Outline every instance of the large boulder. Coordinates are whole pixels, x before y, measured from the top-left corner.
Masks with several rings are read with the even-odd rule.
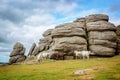
[[[100,45],[106,47],[112,48],[116,48],[117,45],[116,42],[112,42],[108,40],[103,40],[93,39],[89,39],[89,45]]]
[[[88,33],[90,31],[116,31],[116,27],[113,26],[115,25],[109,22],[103,21],[96,21],[98,22],[93,22],[87,23],[87,29]]]
[[[117,38],[117,54],[119,54],[120,52],[120,25],[118,25],[116,30]]]
[[[10,62],[10,64],[20,62],[25,60],[26,58],[25,54],[24,56],[25,50],[25,49],[23,45],[24,44],[22,44],[19,42],[18,42],[13,46],[13,50],[10,54],[9,64]]]
[[[9,61],[11,64],[14,63],[21,62],[25,60],[26,58],[26,56],[22,55],[19,55],[11,57]]]
[[[53,39],[52,46],[51,45],[50,50],[54,51],[57,52],[55,51],[62,52],[67,52],[69,55],[69,53],[74,51],[75,50],[82,50],[80,51],[85,50],[87,50],[87,42],[85,38],[86,36],[85,27],[85,23],[83,22],[72,22],[70,23],[66,23],[55,27],[55,28],[51,33],[51,35]]]
[[[24,55],[25,51],[25,48],[21,49],[23,50],[18,51],[18,49],[12,49],[14,50],[10,53],[10,57],[18,55]]]
[[[37,44],[33,43],[29,51],[28,56],[31,56],[36,46],[36,45]]]
[[[109,19],[109,17],[107,15],[103,14],[93,14],[85,17],[87,23],[90,22],[103,21],[108,21]]]
[[[117,44],[116,43],[116,35],[115,30],[116,32],[116,28],[113,23],[108,22],[109,17],[106,15],[101,14],[97,14],[95,15],[91,15],[86,17],[86,26],[88,35],[88,39],[89,49],[90,51],[94,52],[94,55],[105,56],[114,56],[116,51]]]
[[[89,49],[95,53],[95,55],[100,56],[114,56],[116,51],[115,50],[114,48],[111,48],[100,45],[92,45],[88,47],[91,48]]]
[[[50,45],[52,41],[52,37],[50,36],[46,36],[48,37],[45,37],[41,39],[40,40],[39,44]]]
[[[45,38],[40,39],[38,49],[39,47],[39,52],[41,52],[45,50],[48,50],[50,47],[52,42],[53,42],[52,38],[51,33],[48,34],[51,34],[44,37]],[[47,31],[49,31],[48,29]],[[51,28],[51,30],[52,30],[52,29]],[[44,34],[45,34],[45,33],[44,32]]]
[[[31,55],[32,56],[34,56],[38,54],[39,52],[40,51],[38,46],[36,46],[33,51]]]
[[[103,32],[97,31],[91,31],[88,33],[89,39],[94,39],[103,40],[116,41],[116,36],[115,32],[111,31],[101,31]]]
[[[55,51],[61,51],[68,52],[74,50],[87,50],[87,43],[86,39],[78,36],[72,36],[74,37],[69,37],[55,38],[54,41],[54,45],[52,46],[52,50]],[[68,49],[68,47],[69,47],[69,48]],[[70,49],[70,50],[69,51],[69,49]]]
[[[52,37],[63,37],[76,36],[84,36],[85,35],[85,31],[83,29],[79,29],[78,27],[78,29],[74,28],[70,30],[68,28],[67,30],[62,28],[60,28],[62,29],[59,28],[55,29],[52,33]]]
[[[49,29],[47,30],[43,33],[44,38],[45,37],[51,35],[51,33],[53,29]]]

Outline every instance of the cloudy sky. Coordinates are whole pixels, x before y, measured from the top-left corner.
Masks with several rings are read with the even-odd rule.
[[[30,47],[33,42],[38,43],[40,38],[42,38],[42,33],[46,30],[50,28],[54,28],[56,25],[68,22],[70,22],[78,18],[86,16],[90,14],[98,14],[103,13],[109,15],[110,19],[110,22],[114,23],[116,25],[120,24],[120,0],[0,0],[0,62],[7,62],[9,59],[9,55],[15,42],[22,42],[27,49],[26,54],[26,56]]]

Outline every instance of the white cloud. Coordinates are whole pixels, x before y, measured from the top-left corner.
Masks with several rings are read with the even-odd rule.
[[[79,13],[80,17],[84,17],[89,15],[92,14],[97,14],[98,12],[98,10],[94,9],[90,9],[88,10],[84,10]]]
[[[52,24],[55,20],[55,19],[52,15],[44,13],[45,14],[40,14],[29,16],[31,17],[26,18],[25,23],[32,25],[38,25],[36,26],[41,25],[48,25]]]
[[[110,23],[111,21],[114,25],[115,23],[115,27],[116,26],[120,25],[120,18],[116,18],[114,19],[110,19]]]
[[[56,5],[55,12],[57,12],[63,14],[71,14],[72,11],[78,7],[79,6],[75,3],[68,4],[64,3],[60,4],[59,3],[57,7]]]
[[[95,9],[91,9],[89,10],[85,10],[77,12],[78,13],[75,12],[71,14],[66,15],[64,18],[59,19],[54,22],[57,24],[62,24],[67,22],[71,22],[76,19],[79,18],[87,16],[91,14],[97,14],[99,12]]]
[[[114,14],[113,14],[110,12],[106,13],[109,15],[109,22],[113,23],[116,27],[117,26],[120,25],[120,18]]]
[[[0,50],[4,50],[2,51],[7,50],[8,50],[8,48],[0,46]]]

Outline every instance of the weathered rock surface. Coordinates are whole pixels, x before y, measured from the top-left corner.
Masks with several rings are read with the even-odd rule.
[[[85,18],[87,23],[90,22],[103,21],[108,21],[109,19],[109,18],[107,15],[103,14],[94,14],[92,15],[86,16]]]
[[[10,54],[9,64],[10,62],[10,64],[20,62],[25,60],[26,58],[25,54],[24,56],[25,50],[25,49],[23,45],[24,44],[22,44],[19,42],[18,42],[13,46],[13,50]]]
[[[72,22],[85,22],[85,18],[78,18],[74,21]]]
[[[26,58],[26,56],[22,55],[18,55],[11,57],[9,61],[11,64],[14,63],[20,62],[25,60]]]
[[[101,45],[106,47],[115,48],[116,48],[117,45],[116,42],[112,42],[107,40],[103,40],[93,39],[89,39],[89,45]]]
[[[116,43],[116,35],[115,30],[116,32],[116,28],[113,23],[108,22],[109,17],[106,15],[96,14],[98,15],[91,15],[86,17],[86,26],[88,34],[88,39],[90,52],[91,51],[95,53],[95,55],[104,56],[114,56],[116,51],[117,44]]]
[[[114,56],[115,54],[115,49],[113,48],[105,47],[101,45],[92,45],[88,47],[91,48],[89,49],[95,53],[95,55],[100,56]]]
[[[53,33],[51,33],[53,38],[56,37],[70,37],[68,36],[72,37],[70,36],[76,36],[85,37],[86,34],[84,29],[84,25],[82,22],[82,24],[75,22],[77,23],[69,23],[62,25],[56,27],[58,28],[56,28],[51,32]],[[64,27],[63,28],[63,26],[64,26]]]
[[[51,35],[51,33],[53,29],[49,29],[43,33],[44,38],[45,37]]]
[[[78,70],[73,73],[75,75],[80,75],[85,74],[86,70]]]
[[[116,30],[117,38],[117,51],[116,51],[118,55],[120,52],[120,25],[116,27],[118,28]]]
[[[87,23],[87,29],[88,33],[90,31],[116,31],[116,27],[113,26],[115,25],[109,22],[103,21],[96,21],[98,22],[93,22]]]
[[[119,35],[120,35],[120,28],[116,31],[116,27],[112,23],[108,22],[109,18],[107,15],[103,14],[95,14],[80,18],[79,18],[74,21],[70,23],[66,23],[61,25],[56,26],[54,29],[49,29],[43,33],[43,37],[44,38],[40,39],[39,45],[34,48],[32,55],[36,55],[40,52],[47,50],[58,52],[65,52],[69,54],[69,53],[73,53],[74,50],[81,50],[79,51],[85,50],[89,50],[94,52],[95,54],[93,55],[106,56],[111,56],[115,55],[117,44],[116,41],[116,33]],[[120,43],[120,38],[119,39],[118,37],[117,42]],[[120,44],[118,44],[119,47],[120,45]]]
[[[116,29],[116,33],[119,38],[120,35],[120,25],[118,25]]]
[[[29,51],[28,56],[31,56],[32,55],[34,50],[36,46],[36,45],[37,44],[33,43]]]
[[[88,33],[89,39],[94,39],[103,40],[116,41],[116,36],[115,32],[111,31],[101,31],[103,32],[95,31],[91,31]]]
[[[42,48],[37,46],[36,46],[31,55],[32,56],[33,54],[33,56],[37,55],[40,51],[39,48]],[[44,46],[42,46],[43,48],[44,50]],[[41,51],[42,51],[42,50],[41,49]]]
[[[54,42],[55,42],[53,46],[51,47],[53,51],[60,51],[69,52],[69,50],[70,48],[71,50],[70,51],[73,50],[87,50],[87,44],[86,39],[82,38],[83,37],[74,36],[72,37],[66,37],[58,38],[54,38]]]
[[[53,41],[52,45],[50,49],[54,51],[64,52],[68,52],[68,53],[73,51],[76,50],[87,50],[87,42],[85,38],[86,37],[85,26],[83,25],[86,25],[82,22],[73,22],[71,23],[67,23],[62,25],[56,26],[54,30],[52,31],[51,35],[53,39]]]

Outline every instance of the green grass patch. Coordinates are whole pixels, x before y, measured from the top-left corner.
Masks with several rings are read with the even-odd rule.
[[[44,60],[42,64],[36,64],[30,65],[24,64],[14,65],[4,66],[0,66],[0,80],[82,80],[84,77],[84,80],[120,80],[120,76],[119,78],[120,72],[120,55],[117,56],[109,58],[99,58],[101,59],[94,58],[90,58],[90,60],[67,60],[61,61],[63,60],[57,61],[53,61],[53,62],[49,60]],[[95,67],[97,67],[101,69],[100,70],[97,70],[97,69],[88,73],[89,74],[79,75],[73,75],[73,72],[77,70],[87,69],[91,69]],[[90,79],[88,78],[92,76],[94,78]],[[103,68],[102,70],[101,67]]]
[[[120,63],[118,64],[117,64],[111,68],[108,69],[110,70],[106,70],[102,72],[97,72],[96,75],[96,77],[97,75],[96,80],[120,80]]]

